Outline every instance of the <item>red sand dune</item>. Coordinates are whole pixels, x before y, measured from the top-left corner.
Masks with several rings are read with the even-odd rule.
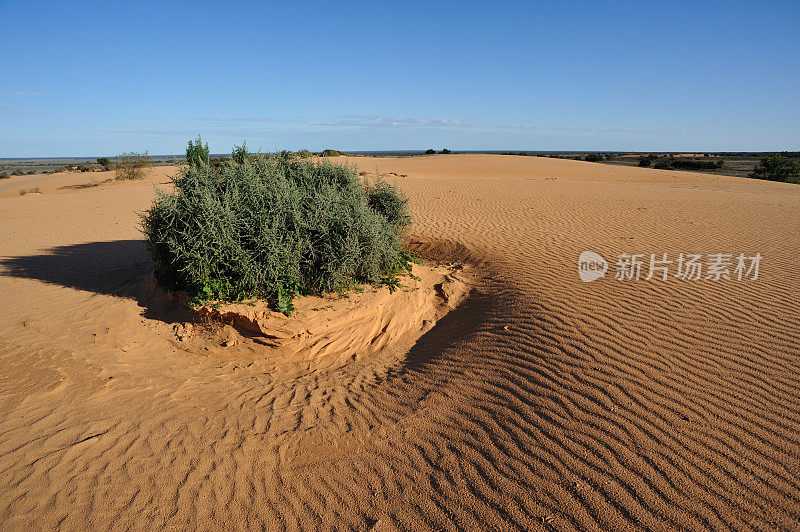
[[[151,267],[136,222],[154,197],[151,181],[64,189],[97,176],[47,176],[35,181],[44,193],[17,196],[17,177],[2,185],[0,204],[0,519],[3,528],[251,528],[346,527],[383,529],[695,529],[800,528],[800,268],[800,187],[788,184],[542,158],[486,155],[440,155],[402,159],[353,158],[363,171],[398,174],[397,183],[412,196],[415,219],[411,236],[419,253],[443,262],[464,262],[482,274],[467,299],[428,330],[409,348],[381,349],[331,365],[298,351],[284,360],[255,349],[227,349],[212,341],[180,342],[182,311],[146,283]],[[588,249],[612,261],[621,253],[739,253],[763,255],[758,280],[617,281],[611,276],[585,284],[577,276],[577,257]],[[164,168],[154,181],[164,183]]]

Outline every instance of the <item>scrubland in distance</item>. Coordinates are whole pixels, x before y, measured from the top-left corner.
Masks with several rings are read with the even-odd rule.
[[[298,293],[321,293],[342,289],[359,282],[381,283],[396,286],[396,273],[409,268],[410,256],[402,251],[402,232],[411,221],[407,207],[407,200],[395,187],[381,181],[370,184],[362,183],[355,169],[347,166],[296,158],[251,155],[238,148],[230,161],[217,166],[209,164],[205,147],[200,147],[199,143],[190,147],[190,165],[174,178],[175,192],[160,192],[154,204],[142,217],[143,230],[160,279],[169,284],[186,290],[199,302],[210,300],[238,300],[253,297],[269,299],[279,311],[291,312],[291,299]]]
[[[144,177],[144,170],[154,164],[146,151],[143,154],[130,152],[121,154],[116,159],[114,165],[117,180],[129,180],[140,179]]]

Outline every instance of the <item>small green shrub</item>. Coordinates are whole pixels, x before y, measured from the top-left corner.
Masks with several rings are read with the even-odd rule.
[[[652,156],[648,156],[646,157],[642,157],[639,159],[638,166],[641,167],[649,167],[652,165],[653,161],[654,160]]]
[[[779,154],[774,154],[770,156],[763,157],[760,161],[754,168],[749,177],[768,180],[795,183],[800,183],[800,163],[791,160]]]
[[[244,143],[240,146],[235,146],[232,152],[231,161],[236,164],[241,165],[252,160],[251,154],[247,151],[246,142],[242,142]]]
[[[115,160],[116,180],[132,180],[144,178],[144,170],[152,165],[152,160],[146,151],[142,154],[130,152],[121,154]]]
[[[590,153],[584,157],[584,160],[588,162],[600,162],[604,160],[604,156],[602,154],[596,153]]]
[[[434,149],[430,148],[432,149],[427,149],[425,152],[426,155],[434,154],[436,153],[435,149]]]
[[[190,140],[186,149],[186,163],[190,165],[209,165],[209,151],[208,144],[203,144],[199,134],[195,142]]]
[[[443,154],[449,154],[452,152],[449,149],[445,148],[438,153]]]
[[[107,171],[111,169],[112,167],[112,160],[106,157],[100,157],[102,158],[97,158],[97,163],[101,166],[103,170]]]
[[[406,198],[390,185],[380,182],[365,187],[352,167],[305,159],[273,157],[248,157],[243,146],[230,163],[216,168],[211,165],[186,167],[174,180],[175,192],[160,193],[152,207],[142,215],[142,228],[160,280],[178,288],[186,289],[197,304],[210,300],[238,300],[251,297],[266,298],[281,312],[291,313],[291,300],[298,293],[323,293],[345,288],[359,282],[376,283],[409,267],[407,255],[402,253],[401,241],[404,228],[410,223]]]
[[[323,157],[328,157],[344,156],[348,155],[344,152],[338,150],[330,149],[326,149],[322,151],[320,155]]]

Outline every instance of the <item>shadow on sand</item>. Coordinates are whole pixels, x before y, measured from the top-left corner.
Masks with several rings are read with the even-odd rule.
[[[181,311],[180,306],[170,301],[166,292],[154,286],[151,273],[153,268],[144,240],[119,240],[53,247],[43,254],[4,258],[0,259],[0,276],[34,279],[47,283],[95,293],[133,299],[143,308],[143,316],[171,323],[190,319],[188,310]]]

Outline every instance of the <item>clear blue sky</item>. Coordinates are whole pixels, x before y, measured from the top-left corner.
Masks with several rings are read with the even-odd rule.
[[[226,152],[245,139],[251,149],[422,149],[426,148],[544,150],[800,150],[800,2],[451,2],[254,3],[156,2],[0,2],[0,157],[95,156],[147,150],[152,154],[182,153],[188,140],[201,133],[214,152]]]

